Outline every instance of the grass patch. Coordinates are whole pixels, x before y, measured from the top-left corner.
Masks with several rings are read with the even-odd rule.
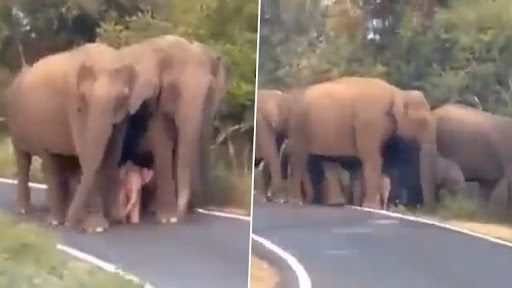
[[[255,288],[272,288],[276,287],[279,279],[278,273],[275,268],[271,266],[266,262],[252,254],[251,259],[250,284],[250,287]]]
[[[12,218],[6,215],[0,214],[0,234],[3,238],[0,242],[0,287],[85,287],[117,287],[122,288],[143,287],[143,284],[137,284],[111,273],[106,272],[88,264],[73,259],[56,249],[56,240],[50,232],[31,224],[17,222]]]
[[[402,206],[391,208],[391,211],[405,215],[409,215],[427,218],[433,218],[457,227],[465,229],[481,234],[507,241],[512,242],[512,216],[510,212],[496,204],[496,200],[486,205],[476,200],[472,200],[464,193],[450,193],[442,190],[439,204],[432,208],[408,209]],[[496,195],[502,198],[502,195]]]

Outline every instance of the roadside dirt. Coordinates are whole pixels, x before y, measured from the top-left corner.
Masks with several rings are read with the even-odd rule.
[[[261,259],[257,257],[253,254],[251,258],[250,288],[275,288],[278,282],[279,278],[277,270]]]
[[[501,224],[483,223],[471,221],[450,220],[445,222],[456,227],[462,228],[477,233],[485,235],[512,243],[512,225]]]

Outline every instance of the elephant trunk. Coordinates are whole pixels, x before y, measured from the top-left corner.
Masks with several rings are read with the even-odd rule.
[[[87,202],[92,195],[89,195],[92,189],[96,179],[98,170],[101,164],[113,130],[113,125],[110,120],[105,120],[101,113],[94,113],[94,115],[88,115],[84,134],[77,144],[81,146],[79,159],[82,170],[82,174],[81,181],[70,205],[68,212],[68,222],[73,225],[80,221],[79,217]]]

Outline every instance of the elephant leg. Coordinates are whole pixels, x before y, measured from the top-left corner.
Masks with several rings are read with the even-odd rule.
[[[203,204],[205,200],[209,196],[207,190],[211,185],[211,177],[210,173],[211,165],[210,141],[213,128],[213,114],[208,117],[204,117],[203,126],[201,129],[199,153],[194,170],[194,179],[197,179],[199,181],[191,181],[191,188],[193,192],[190,207],[191,209],[199,206]]]
[[[358,170],[353,173],[351,173],[351,184],[353,196],[353,205],[357,206],[361,206],[363,202],[364,194],[363,183],[364,185],[362,171]]]
[[[96,193],[91,200],[94,206],[91,208],[96,209],[97,214],[94,218],[98,220],[98,224],[93,225],[97,227],[89,227],[88,230],[97,230],[102,227],[107,228],[108,226],[108,221],[116,220],[120,220],[120,211],[117,199],[119,197],[118,193],[119,181],[119,160],[121,157],[122,149],[126,128],[126,124],[121,124],[116,129],[109,140],[108,145],[103,158],[102,164],[99,168],[97,175],[98,179],[95,183],[96,187]],[[107,221],[103,222],[102,215]]]
[[[50,225],[55,226],[62,224],[64,221],[66,210],[66,204],[64,200],[65,191],[63,189],[64,174],[62,172],[58,157],[49,153],[46,153],[41,156],[42,160],[43,170],[48,187],[46,192],[48,197],[49,205],[49,214],[47,220]]]
[[[339,179],[337,172],[338,164],[336,163],[331,163],[327,162],[322,164],[323,165],[325,186],[325,191],[322,191],[323,196],[322,203],[326,205],[346,205],[346,199],[341,187]]]
[[[23,152],[16,148],[14,148],[14,152],[16,161],[17,169],[17,188],[16,211],[20,214],[26,214],[30,210],[31,194],[29,184],[29,177],[32,155],[28,153]]]
[[[365,195],[364,195],[362,207],[377,209],[381,208],[380,201],[380,195],[382,190],[381,171],[382,163],[382,159],[378,153],[374,153],[373,157],[364,158],[362,159],[363,167],[363,179]]]
[[[158,114],[150,121],[148,134],[154,156],[154,170],[156,181],[155,206],[155,212],[157,220],[161,223],[173,223],[177,222],[176,213],[176,189],[174,167],[174,158],[175,132],[172,124],[167,122],[164,115]]]
[[[302,185],[304,197],[304,201],[307,203],[313,203],[314,199],[315,192],[314,192],[312,180],[310,174],[311,173],[305,173],[302,181]]]
[[[301,205],[302,204],[301,189],[301,183],[303,178],[306,173],[308,160],[308,154],[304,148],[302,143],[297,143],[290,141],[289,142],[291,154],[290,160],[291,166],[291,173],[289,189],[289,200],[294,203]]]

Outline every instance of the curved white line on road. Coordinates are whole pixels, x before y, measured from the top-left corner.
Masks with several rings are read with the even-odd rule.
[[[478,238],[486,240],[494,243],[504,245],[512,248],[512,243],[499,239],[488,236],[465,229],[456,227],[446,224],[435,221],[413,216],[408,216],[393,212],[362,207],[354,206],[348,206],[357,210],[366,211],[388,216],[422,223],[432,225],[454,231],[472,236]]]
[[[251,217],[240,215],[229,213],[211,210],[207,209],[197,208],[195,210],[203,214],[212,215],[222,217],[235,219],[247,221],[251,221]]]
[[[297,259],[287,252],[270,241],[266,239],[255,234],[251,233],[251,237],[265,247],[284,259],[287,263],[292,269],[296,275],[299,284],[299,288],[311,288],[312,284],[311,280],[308,274],[304,268]]]
[[[134,281],[138,283],[142,283],[143,281],[137,277],[118,268],[114,265],[98,258],[94,256],[78,250],[74,248],[58,243],[56,248],[81,260],[91,264],[109,272],[118,274],[126,279]],[[215,211],[207,210],[198,208],[195,210],[201,213],[222,217],[231,218],[242,220],[249,221],[252,219],[250,217],[239,215]],[[45,184],[29,182],[30,188],[46,189],[48,186]],[[16,180],[5,178],[0,177],[0,182],[11,184],[17,184]],[[146,281],[144,288],[155,288]]]
[[[57,249],[58,249],[77,258],[81,260],[92,264],[108,272],[117,274],[124,278],[140,284],[144,282],[139,279],[139,278],[118,268],[114,265],[91,255],[83,252],[71,247],[61,244],[57,244]],[[144,284],[144,288],[155,288],[147,282]]]

